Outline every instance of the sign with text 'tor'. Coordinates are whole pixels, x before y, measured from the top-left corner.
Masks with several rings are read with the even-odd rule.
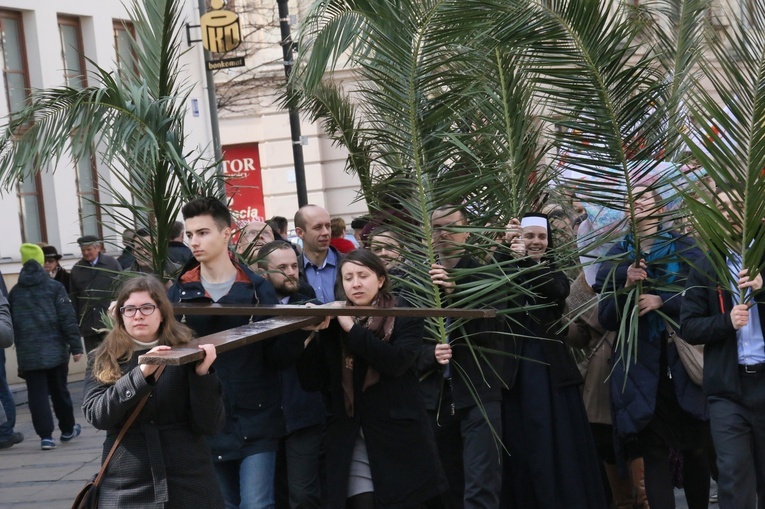
[[[225,187],[230,209],[236,223],[243,223],[265,220],[265,212],[263,188],[258,144],[254,143],[223,146],[223,169],[226,180]]]

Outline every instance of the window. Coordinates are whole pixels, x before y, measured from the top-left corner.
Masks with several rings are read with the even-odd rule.
[[[26,178],[18,183],[19,210],[22,238],[22,242],[31,243],[47,242],[47,233],[44,218],[44,211],[40,173],[38,172],[34,176]]]
[[[63,17],[59,17],[58,21],[60,36],[62,61],[63,65],[65,82],[67,86],[80,90],[87,86],[87,82],[85,74],[85,63],[82,48],[83,47],[79,20],[77,18]]]
[[[29,91],[29,78],[25,50],[22,18],[19,12],[0,10],[0,51],[8,110],[11,115],[20,111],[25,107]],[[19,182],[17,189],[17,194],[19,201],[19,217],[22,241],[27,242],[42,242],[47,240],[41,181],[39,174]]]
[[[76,162],[75,175],[78,203],[78,212],[80,223],[80,230],[82,235],[93,235],[102,238],[101,219],[101,211],[99,206],[98,181],[96,165],[92,155],[88,155]],[[84,89],[87,85],[86,69],[80,23],[79,19],[70,17],[60,16],[58,20],[64,78],[66,85],[76,89]]]
[[[120,20],[113,20],[114,41],[117,67],[120,73],[127,69],[137,73],[136,60],[136,56],[133,50],[131,39],[135,37],[134,27],[131,22]]]
[[[78,210],[80,221],[80,229],[82,235],[94,235],[99,238],[102,238],[101,218],[101,209],[99,205],[99,195],[97,185],[97,172],[94,158],[91,156],[77,161],[76,174],[76,183],[78,198]]]

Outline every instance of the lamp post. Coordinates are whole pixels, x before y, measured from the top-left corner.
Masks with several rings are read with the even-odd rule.
[[[298,202],[298,206],[301,207],[308,204],[307,192],[303,152],[302,148],[299,110],[293,106],[289,106],[289,117],[295,174]],[[281,43],[283,51],[284,65],[285,74],[287,81],[287,89],[288,95],[291,91],[290,76],[293,64],[293,45],[290,30],[288,6],[288,0],[277,0],[280,23],[281,35]]]

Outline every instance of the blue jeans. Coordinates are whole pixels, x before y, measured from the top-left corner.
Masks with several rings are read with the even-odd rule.
[[[0,347],[0,403],[5,411],[7,422],[0,424],[0,441],[8,441],[13,433],[16,419],[15,401],[14,400],[7,382],[5,362],[6,361],[5,350]]]
[[[217,480],[225,500],[227,509],[273,509],[275,505],[274,498],[274,485],[276,452],[266,452],[256,454],[237,460],[218,462],[214,463]]]

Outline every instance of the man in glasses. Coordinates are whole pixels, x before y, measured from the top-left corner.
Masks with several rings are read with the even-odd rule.
[[[498,507],[501,488],[501,471],[499,450],[494,439],[493,430],[501,430],[501,382],[498,375],[501,370],[501,356],[475,352],[469,344],[500,351],[502,345],[497,322],[493,319],[474,319],[466,321],[461,327],[452,327],[447,320],[448,343],[426,343],[420,356],[419,367],[423,373],[428,373],[422,385],[441,460],[450,485],[451,501],[454,507],[473,509]],[[465,209],[460,205],[449,204],[438,208],[431,215],[433,243],[438,259],[429,272],[432,284],[440,289],[442,302],[446,304],[467,287],[487,277],[488,269],[485,273],[477,271],[485,265],[468,252],[469,225]],[[491,305],[504,306],[503,299],[499,298]]]

